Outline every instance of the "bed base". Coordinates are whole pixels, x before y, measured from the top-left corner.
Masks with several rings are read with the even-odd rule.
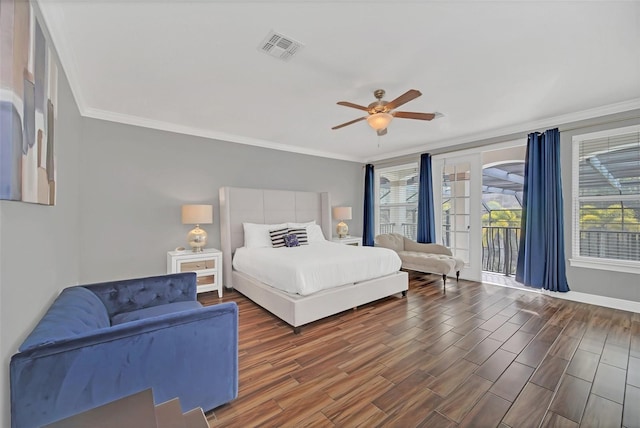
[[[386,276],[343,286],[331,288],[308,296],[293,295],[279,290],[258,281],[250,276],[234,270],[232,274],[233,278],[233,288],[293,327],[294,333],[299,333],[301,326],[326,317],[399,293],[405,297],[408,289],[408,276],[407,272],[400,271]]]

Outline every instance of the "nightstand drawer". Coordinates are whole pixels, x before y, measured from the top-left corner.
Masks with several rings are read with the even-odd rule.
[[[198,276],[197,279],[197,286],[201,286],[208,285],[216,284],[216,274],[207,274],[209,275]]]
[[[216,259],[210,259],[208,260],[203,260],[195,262],[188,262],[180,263],[180,272],[188,272],[201,270],[208,269],[216,269]]]

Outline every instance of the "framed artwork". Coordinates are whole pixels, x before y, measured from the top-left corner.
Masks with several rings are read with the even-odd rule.
[[[55,205],[56,195],[56,166],[54,145],[57,97],[57,87],[58,69],[40,22],[35,16],[31,2],[27,0],[0,0],[0,199],[50,205]]]

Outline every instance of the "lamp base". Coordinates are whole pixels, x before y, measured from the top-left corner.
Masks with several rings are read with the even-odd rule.
[[[207,241],[207,234],[204,230],[199,228],[199,225],[195,225],[197,226],[189,232],[187,236],[188,243],[191,247],[193,252],[201,252],[205,246]]]
[[[348,236],[348,228],[347,224],[342,221],[339,223],[338,224],[336,230],[336,232],[339,238],[344,238]]]

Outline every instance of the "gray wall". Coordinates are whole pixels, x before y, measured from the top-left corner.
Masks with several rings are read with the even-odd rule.
[[[572,244],[571,228],[572,222],[572,157],[572,137],[577,135],[640,124],[640,120],[636,113],[636,118],[624,120],[618,120],[630,115],[626,114],[586,122],[579,125],[564,127],[570,130],[563,131],[561,126],[561,150],[563,193],[564,203],[565,251],[567,262],[567,280],[571,290],[591,294],[640,302],[640,275],[636,274],[577,267],[572,267],[570,263]],[[592,126],[591,123],[600,123]]]
[[[130,277],[161,274],[166,273],[166,252],[180,246],[186,246],[186,235],[193,226],[181,225],[180,206],[187,203],[214,204],[214,224],[202,226],[209,235],[209,247],[220,248],[218,188],[228,186],[330,192],[332,206],[348,205],[353,207],[353,219],[348,223],[354,235],[362,232],[363,182],[364,172],[361,164],[254,147],[85,118],[83,122],[83,144],[81,150],[80,225],[80,281],[84,283]]]
[[[0,242],[0,347],[2,354],[2,368],[0,378],[2,395],[0,403],[2,414],[0,426],[10,427],[9,386],[8,370],[10,357],[41,317],[62,288],[78,283],[79,244],[79,197],[78,174],[81,119],[66,78],[60,69],[58,100],[58,114],[55,139],[57,163],[57,201],[54,207],[10,201],[0,201],[0,228],[2,235]]]

